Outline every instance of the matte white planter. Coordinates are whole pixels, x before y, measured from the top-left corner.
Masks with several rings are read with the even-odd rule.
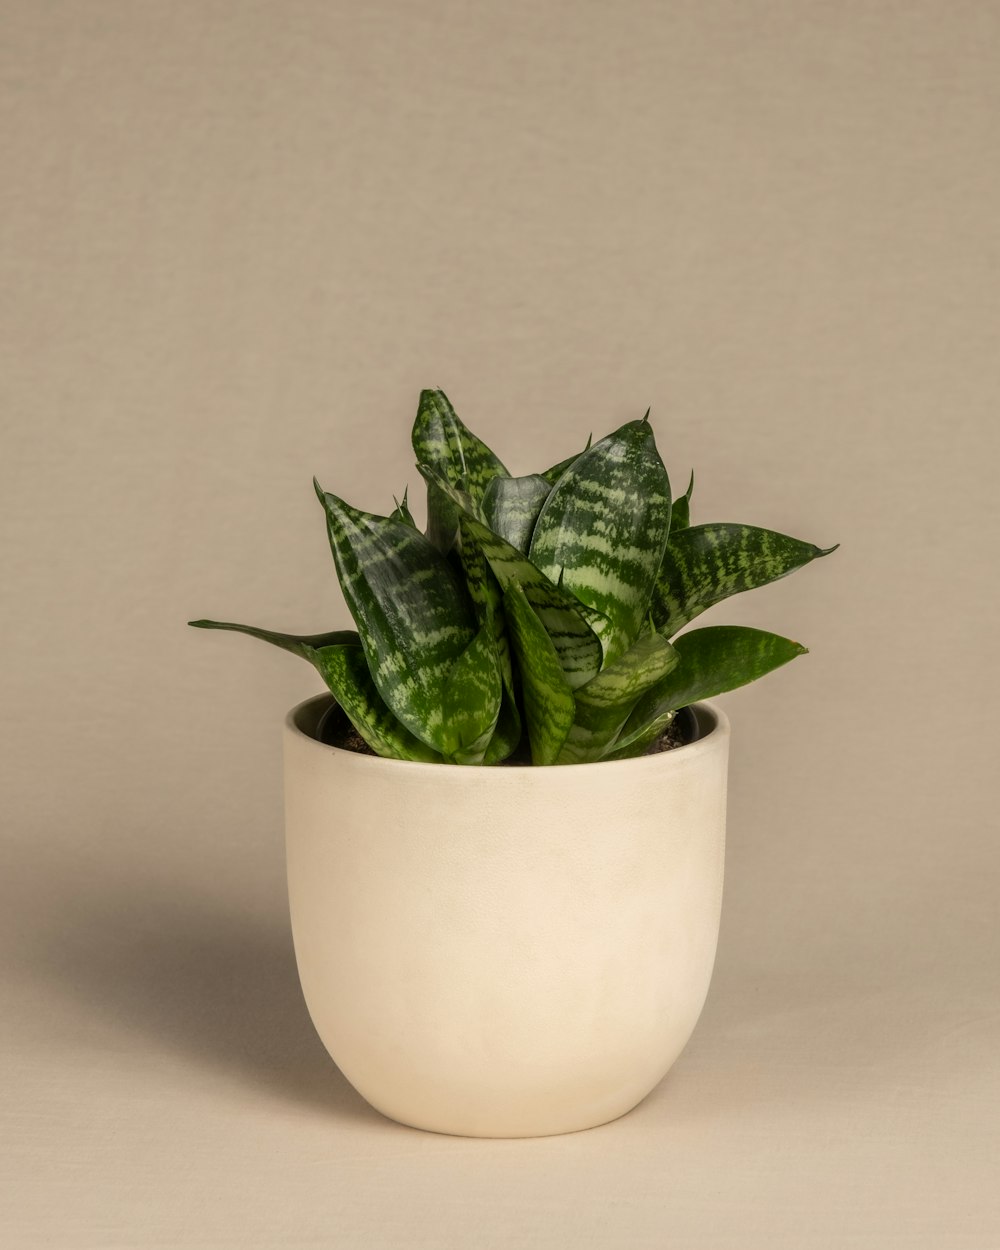
[[[348,1080],[378,1111],[404,1124],[444,1133],[489,1137],[521,1137],[569,1132],[605,1123],[629,1111],[657,1085],[685,1046],[704,1004],[715,957],[722,895],[729,723],[712,704],[696,705],[702,738],[686,746],[637,760],[556,767],[461,767],[385,760],[330,747],[311,736],[331,699],[325,694],[302,703],[287,716],[285,734],[287,867],[293,936],[303,993],[318,1034]]]

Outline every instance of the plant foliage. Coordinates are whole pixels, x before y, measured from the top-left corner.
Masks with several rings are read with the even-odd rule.
[[[704,611],[731,595],[771,583],[832,550],[746,524],[690,524],[693,474],[686,493],[675,499],[646,414],[545,471],[516,478],[464,424],[442,390],[422,391],[411,438],[419,470],[427,485],[427,527],[421,533],[404,497],[387,517],[360,511],[314,483],[324,514],[337,574],[357,630],[304,636],[203,619],[190,625],[247,633],[305,658],[315,666],[354,728],[377,755],[405,760],[491,766],[512,757],[541,766],[625,759],[646,752],[682,708],[758,679],[806,651],[799,643],[758,629],[720,625],[677,634]]]

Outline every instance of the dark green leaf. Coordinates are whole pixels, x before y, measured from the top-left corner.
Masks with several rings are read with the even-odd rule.
[[[694,482],[694,475],[692,470],[688,487],[685,494],[674,500],[672,504],[670,534],[673,535],[690,526],[690,500],[692,495]]]
[[[201,620],[188,623],[197,627],[233,631],[247,634],[300,656],[313,664],[358,732],[375,752],[384,757],[439,763],[441,756],[414,736],[395,718],[378,693],[372,680],[358,634],[354,631],[340,631],[311,635],[292,635],[239,624]]]
[[[423,390],[412,432],[412,444],[418,462],[430,466],[450,485],[469,494],[477,516],[488,482],[494,478],[509,476],[507,470],[493,452],[461,422],[442,390]],[[458,512],[453,502],[435,484],[428,482],[428,536],[439,550],[446,551],[453,545],[458,529]]]
[[[653,586],[667,540],[671,513],[670,484],[647,421],[632,421],[591,447],[558,479],[540,513],[528,552],[531,560],[544,574],[605,618],[595,626],[604,648],[604,665],[626,652],[645,624]]]
[[[421,762],[442,762],[441,755],[407,730],[391,712],[379,694],[372,679],[364,653],[360,646],[331,646],[316,650],[314,663],[339,704],[364,740],[380,756]]]
[[[375,686],[396,717],[414,734],[438,752],[445,751],[448,738],[443,716],[444,694],[452,668],[476,633],[470,602],[450,563],[423,535],[401,522],[365,513],[316,486],[326,512],[329,535],[342,590],[358,630]]]
[[[583,763],[601,759],[609,750],[638,700],[673,669],[679,658],[673,647],[658,633],[648,633],[642,635],[624,656],[602,671],[588,684],[575,692],[576,715],[575,720],[558,759],[558,763]]]
[[[319,648],[338,645],[360,645],[360,639],[357,631],[334,631],[326,633],[310,635],[294,635],[240,624],[210,620],[195,620],[187,623],[192,627],[238,632],[257,638],[313,662],[313,653]]]
[[[671,535],[656,582],[651,609],[657,629],[669,637],[708,608],[732,595],[773,582],[837,548],[823,549],[776,532],[751,526],[731,524],[707,524],[687,528]]]
[[[493,478],[489,483],[484,494],[481,511],[483,520],[494,532],[520,551],[526,554],[537,517],[551,489],[547,481],[539,474],[523,477]]]
[[[501,762],[513,754],[521,742],[522,730],[521,720],[513,694],[505,687],[502,693],[501,709],[497,725],[482,762],[486,765],[493,765]]]
[[[551,638],[517,581],[510,581],[504,593],[505,612],[510,626],[514,651],[522,677],[523,696],[533,765],[549,765],[555,762],[573,723],[575,708],[573,695],[567,682]]]
[[[643,741],[643,749],[660,731],[653,728],[658,720],[665,726],[669,714],[700,700],[711,698],[751,682],[808,651],[799,643],[762,630],[739,626],[718,626],[693,630],[674,640],[673,647],[681,658],[675,668],[639,700],[625,725],[612,758],[624,758],[625,749]]]
[[[488,621],[480,629],[453,667],[444,692],[445,757],[453,763],[475,765],[481,763],[494,733],[500,712],[502,692],[501,670],[491,626]]]
[[[408,488],[404,490],[402,501],[393,500],[396,505],[394,512],[391,515],[390,519],[404,523],[413,528],[417,528],[416,523],[408,507]]]
[[[601,646],[595,629],[604,621],[601,615],[555,585],[519,551],[492,531],[473,515],[468,497],[446,484],[427,466],[420,465],[419,469],[430,482],[437,483],[462,510],[462,534],[469,533],[475,538],[500,585],[504,591],[513,581],[518,583],[551,637],[570,688],[576,688],[592,678],[600,670]]]

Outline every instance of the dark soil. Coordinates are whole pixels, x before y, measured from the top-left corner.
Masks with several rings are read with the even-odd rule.
[[[320,722],[317,737],[324,743],[360,754],[372,756],[376,754],[337,706]],[[648,748],[644,755],[653,755],[685,745],[695,739],[697,726],[693,715],[684,709],[657,739]],[[525,750],[520,750],[503,762],[501,766],[530,766],[530,757]]]

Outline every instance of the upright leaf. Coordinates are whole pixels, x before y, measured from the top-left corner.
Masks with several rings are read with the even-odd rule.
[[[396,717],[417,737],[442,754],[449,743],[443,715],[444,693],[454,664],[472,640],[475,630],[470,602],[450,563],[424,536],[404,523],[362,512],[316,486],[317,493],[326,511],[330,541],[342,590],[358,630],[375,686]]]
[[[404,490],[403,496],[401,501],[394,499],[395,507],[390,519],[402,522],[413,528],[417,528],[416,524],[408,505],[408,488]]]
[[[694,474],[692,470],[690,477],[689,484],[685,494],[673,500],[671,514],[670,534],[673,535],[690,526],[690,502],[693,490],[694,480]]]
[[[528,557],[551,581],[558,582],[576,598],[601,613],[605,621],[596,626],[604,649],[604,664],[610,663],[630,647],[645,623],[653,587],[669,533],[671,509],[670,485],[647,420],[630,422],[590,448],[559,478],[543,507],[534,529]]]
[[[462,533],[471,535],[475,539],[499,584],[504,591],[514,582],[518,583],[551,637],[567,682],[574,689],[588,681],[600,670],[601,646],[596,630],[603,621],[600,615],[554,584],[520,552],[474,516],[467,496],[444,483],[428,466],[420,465],[420,472],[431,482],[437,484],[462,511]]]
[[[488,622],[483,625],[454,665],[445,687],[443,704],[444,720],[445,758],[455,763],[474,765],[482,763],[498,722],[503,691],[500,664],[491,627]]]
[[[669,637],[711,606],[735,594],[768,584],[833,551],[836,547],[824,549],[770,530],[735,524],[704,524],[672,533],[657,578],[650,609],[657,629]]]
[[[421,394],[417,414],[412,431],[412,446],[418,462],[429,465],[450,485],[467,493],[472,501],[474,510],[478,513],[487,485],[493,478],[509,476],[507,470],[492,450],[467,428],[458,417],[444,392],[440,390],[423,390]],[[433,483],[428,482],[428,537],[441,551],[448,551],[454,542],[458,526],[458,511],[448,496]]]
[[[718,626],[693,630],[674,640],[673,646],[680,658],[675,668],[644,695],[637,703],[623,729],[612,758],[624,758],[628,748],[641,744],[644,749],[659,732],[655,724],[665,725],[670,713],[703,699],[708,699],[751,682],[807,652],[807,648],[796,642],[769,632],[742,626]]]
[[[573,695],[563,673],[559,658],[547,631],[533,609],[523,590],[516,581],[510,581],[504,593],[505,610],[511,629],[514,650],[522,678],[523,697],[533,765],[554,765],[573,722],[575,709]]]
[[[672,646],[660,635],[654,632],[643,634],[624,656],[602,671],[588,684],[574,693],[576,709],[574,722],[558,758],[557,763],[582,763],[599,760],[609,751],[638,700],[677,665],[679,656]]]
[[[496,477],[490,481],[484,494],[481,511],[483,519],[490,529],[520,551],[526,554],[537,517],[551,489],[547,481],[540,474],[521,477]]]

